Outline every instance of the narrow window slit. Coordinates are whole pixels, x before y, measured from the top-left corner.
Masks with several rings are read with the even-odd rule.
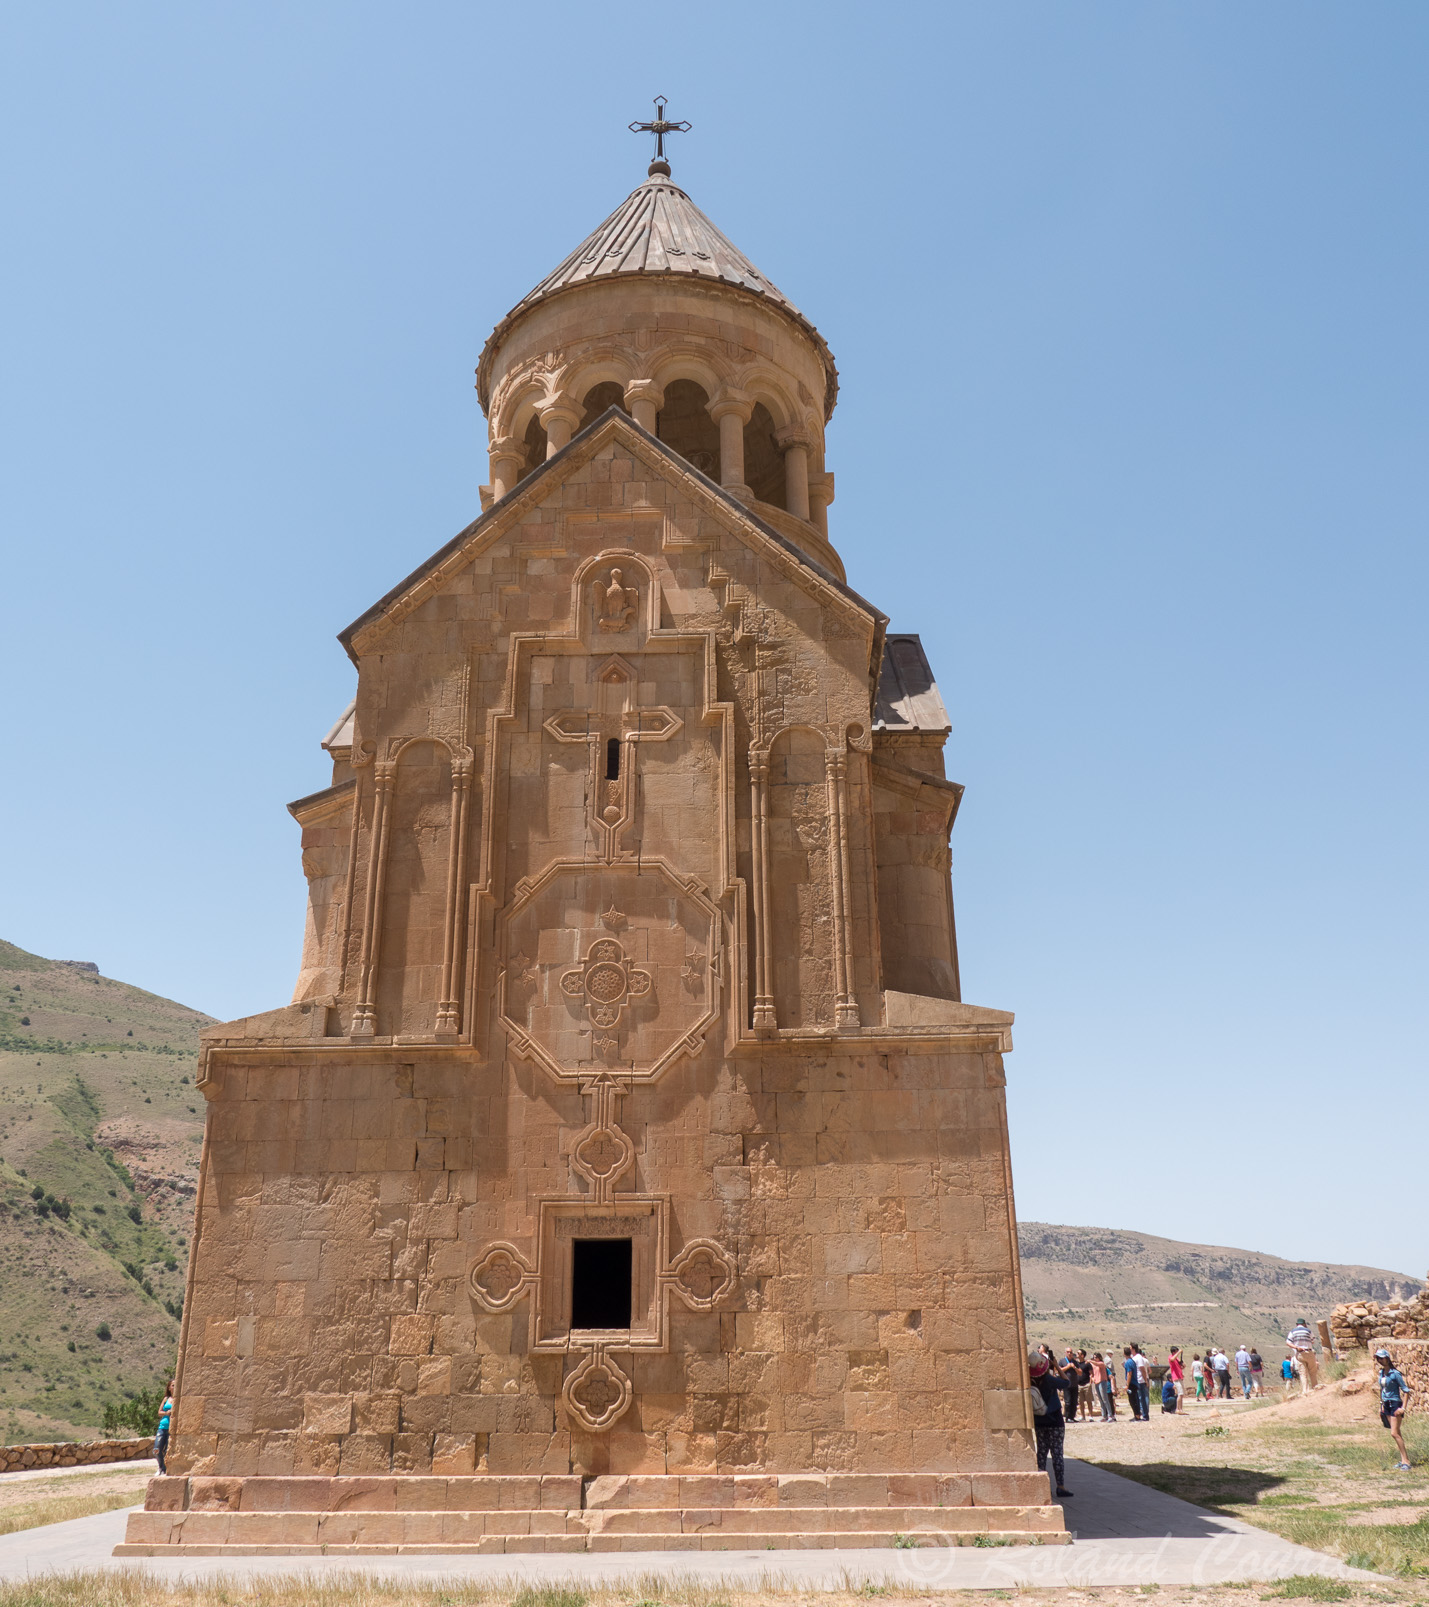
[[[609,738],[606,745],[605,779],[610,780],[618,780],[620,775],[620,754],[621,744],[619,738]]]

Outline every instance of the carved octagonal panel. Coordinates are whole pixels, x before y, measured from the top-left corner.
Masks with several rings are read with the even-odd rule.
[[[560,1079],[584,1078],[603,1068],[635,1080],[652,1080],[677,1055],[697,1052],[720,1009],[721,916],[698,881],[681,879],[664,861],[601,863],[558,861],[533,882],[521,886],[502,923],[502,1021],[515,1051],[535,1059]]]

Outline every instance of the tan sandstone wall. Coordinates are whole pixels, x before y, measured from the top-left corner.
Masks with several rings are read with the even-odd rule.
[[[668,1354],[625,1356],[636,1398],[617,1426],[595,1437],[572,1421],[560,1398],[565,1359],[530,1354],[530,1304],[488,1315],[474,1301],[467,1274],[482,1243],[497,1237],[534,1256],[534,1199],[582,1188],[568,1161],[586,1103],[529,1067],[474,1066],[455,1056],[356,1061],[342,1054],[218,1066],[210,1092],[210,1125],[171,1468],[175,1473],[312,1474],[766,1470],[928,1471],[1027,1467],[1020,1385],[999,1057],[940,1053],[771,1053],[683,1065],[623,1100],[619,1120],[638,1150],[632,1187],[672,1193],[672,1251],[694,1237],[718,1239],[737,1259],[738,1290],[719,1312],[672,1311]]]

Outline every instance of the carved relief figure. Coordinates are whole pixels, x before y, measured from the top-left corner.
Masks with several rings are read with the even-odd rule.
[[[612,568],[608,584],[596,583],[595,592],[598,627],[603,631],[617,633],[629,629],[635,618],[638,596],[637,589],[622,584],[622,571],[618,568]]]

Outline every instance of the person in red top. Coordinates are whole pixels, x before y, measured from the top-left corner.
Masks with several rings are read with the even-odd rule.
[[[1173,1346],[1170,1350],[1168,1360],[1168,1376],[1173,1385],[1178,1409],[1184,1396],[1184,1368],[1180,1346]]]

